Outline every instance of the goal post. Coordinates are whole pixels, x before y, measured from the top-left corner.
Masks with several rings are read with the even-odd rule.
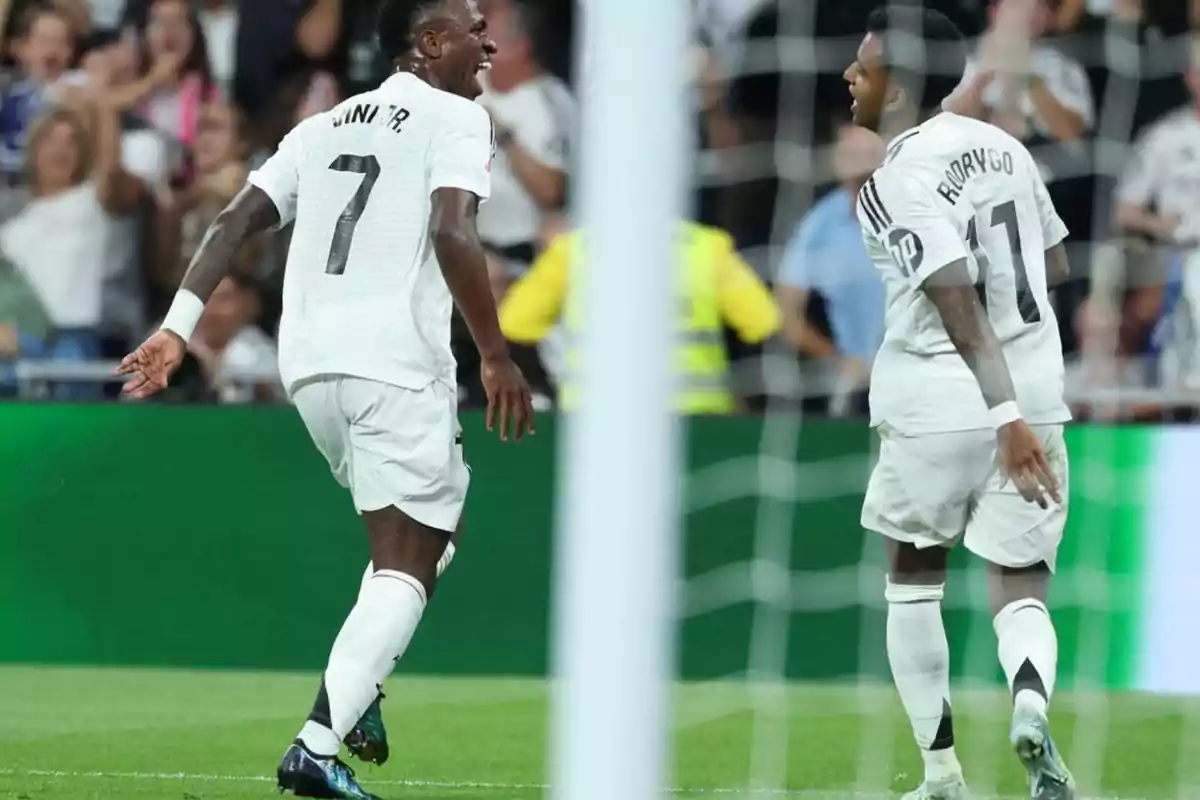
[[[661,797],[668,784],[678,565],[678,426],[673,411],[674,271],[672,267],[676,226],[684,213],[689,134],[685,72],[689,20],[687,3],[590,0],[582,5],[581,128],[580,186],[576,198],[582,211],[582,268],[571,276],[582,312],[575,369],[581,403],[567,416],[561,452],[552,652],[554,681],[550,744],[551,796],[559,800],[646,800]]]

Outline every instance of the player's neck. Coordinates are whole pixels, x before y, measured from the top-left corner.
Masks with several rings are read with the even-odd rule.
[[[899,112],[885,116],[881,123],[878,133],[880,137],[886,144],[890,144],[892,140],[909,130],[937,115],[941,111],[934,111],[930,113],[923,114],[908,112]]]
[[[427,62],[415,60],[404,60],[396,63],[394,73],[392,74],[412,74],[431,86],[436,89],[447,91],[440,83]]]

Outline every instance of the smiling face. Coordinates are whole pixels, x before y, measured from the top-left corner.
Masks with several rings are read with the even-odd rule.
[[[868,33],[858,48],[855,61],[845,70],[843,77],[849,85],[849,90],[852,98],[851,113],[855,124],[873,131],[879,130],[888,93],[889,83],[889,72],[884,62],[882,40],[874,34]]]
[[[26,35],[14,44],[14,52],[26,73],[40,83],[50,83],[58,79],[70,65],[74,43],[69,21],[56,11],[40,9],[32,13]]]
[[[66,110],[58,110],[36,124],[30,135],[31,168],[36,191],[42,195],[52,195],[69,188],[79,182],[82,177],[85,155],[83,146],[85,135],[77,120]]]
[[[230,106],[222,103],[211,103],[204,106],[201,112],[194,149],[197,170],[202,173],[209,174],[238,159],[241,142],[239,121],[235,112]]]
[[[151,56],[156,59],[166,56],[172,56],[182,59],[190,54],[195,44],[195,36],[189,16],[187,3],[182,0],[158,0],[151,7],[146,32],[146,41]]]
[[[419,26],[417,47],[429,59],[430,68],[441,88],[468,99],[474,99],[483,92],[478,75],[491,66],[491,57],[497,50],[489,35],[486,21],[474,0],[444,0],[432,10]]]

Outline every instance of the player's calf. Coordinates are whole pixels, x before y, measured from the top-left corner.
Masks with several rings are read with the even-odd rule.
[[[381,703],[385,696],[381,690],[350,732],[345,737],[343,741],[352,756],[368,763],[381,766],[389,759],[390,749],[382,714]],[[436,576],[438,580],[453,560],[456,550],[455,544],[453,540],[446,545],[445,551],[437,563]],[[362,589],[367,587],[375,571],[373,563],[368,566],[363,578]]]
[[[1013,699],[1013,719],[1010,735],[1011,743],[1029,775],[1031,796],[1037,800],[1068,800],[1074,797],[1074,782],[1050,735],[1048,711],[1056,679],[1057,659],[1057,640],[1054,626],[1044,602],[1051,572],[1044,562],[1029,567],[1013,568],[993,565],[991,570],[993,605],[999,607],[994,619],[1000,663],[1006,675]]]
[[[378,697],[380,687],[408,646],[425,609],[428,592],[436,580],[438,560],[443,556],[450,533],[427,528],[393,506],[376,511],[364,512],[375,570],[363,584],[356,604],[335,640],[317,701],[298,739],[319,756],[334,756]]]

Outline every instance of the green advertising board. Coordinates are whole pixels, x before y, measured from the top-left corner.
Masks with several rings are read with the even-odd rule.
[[[0,405],[0,434],[5,442],[0,489],[0,662],[317,670],[356,593],[367,555],[366,543],[348,496],[336,485],[289,408],[29,405]],[[874,435],[860,423],[806,422],[794,443],[763,424],[791,431],[788,423],[732,418],[694,421],[688,431],[689,488],[684,528],[685,617],[680,627],[683,676],[709,679],[767,667],[802,680],[884,674],[881,544],[857,525]],[[536,437],[514,445],[497,443],[474,414],[463,418],[467,456],[474,471],[462,545],[402,667],[407,673],[537,675],[547,671],[556,458],[555,425],[547,421]],[[1054,596],[1065,685],[1076,675],[1112,686],[1129,686],[1137,679],[1134,652],[1139,626],[1145,494],[1139,476],[1153,446],[1147,429],[1077,428],[1068,432],[1074,463],[1071,528],[1060,561],[1060,587]],[[993,640],[985,600],[974,591],[979,575],[967,570],[950,593],[946,611],[958,671],[994,678]]]

